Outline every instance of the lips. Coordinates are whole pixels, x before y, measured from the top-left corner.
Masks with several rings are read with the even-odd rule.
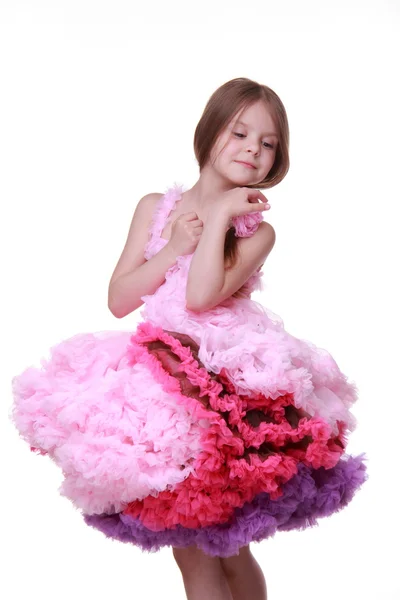
[[[245,165],[254,169],[257,167],[251,163],[249,163],[245,161],[235,161],[238,162],[240,164],[241,164]]]

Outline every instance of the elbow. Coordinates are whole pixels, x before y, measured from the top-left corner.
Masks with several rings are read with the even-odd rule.
[[[125,317],[128,313],[125,308],[121,302],[121,297],[115,291],[114,287],[110,286],[108,292],[108,308],[113,316],[119,319]]]
[[[133,312],[138,308],[145,303],[140,299],[135,305],[131,305],[127,306],[120,303],[114,302],[116,301],[109,297],[108,304],[108,308],[114,317],[121,319]]]
[[[186,299],[186,309],[192,312],[200,312],[204,310],[204,302],[198,297],[195,299],[190,299],[187,294]]]
[[[108,308],[113,316],[119,319],[123,318],[127,313],[123,309],[123,305],[122,307],[121,303],[116,302],[116,300],[114,296],[109,291],[108,300]]]
[[[121,313],[120,308],[116,303],[110,288],[109,287],[108,296],[108,308],[113,316],[117,318],[121,318],[123,316]]]
[[[114,317],[119,318],[117,319],[123,318],[124,314],[121,313],[123,312],[118,311],[118,308],[113,305],[109,302],[108,304],[108,308]]]
[[[210,305],[203,302],[198,301],[195,303],[193,303],[186,301],[186,309],[192,312],[199,312],[197,313],[203,312],[207,310],[211,307]]]
[[[190,311],[191,312],[201,312],[201,309],[197,307],[195,307],[186,303],[186,310]]]
[[[191,300],[186,297],[186,309],[193,312],[204,312],[211,309],[219,303],[215,295],[211,297],[210,296],[201,298],[197,297],[195,300]]]
[[[196,303],[194,303],[190,302],[186,297],[186,310],[193,312],[201,312],[202,308],[200,307],[198,302]]]

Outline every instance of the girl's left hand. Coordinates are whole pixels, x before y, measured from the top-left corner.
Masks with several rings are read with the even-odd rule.
[[[212,210],[219,212],[223,212],[227,219],[238,216],[270,209],[270,205],[265,195],[260,190],[244,187],[238,187],[223,193],[212,206]],[[261,202],[257,202],[260,198]]]

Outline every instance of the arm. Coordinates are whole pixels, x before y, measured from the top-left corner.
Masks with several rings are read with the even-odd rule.
[[[165,280],[165,276],[168,269],[176,263],[176,254],[168,244],[148,260],[132,271],[121,275],[110,284],[108,294],[108,306],[113,315],[118,318],[122,318],[134,311],[143,304],[142,296],[153,294]]]
[[[148,239],[149,227],[156,204],[162,194],[148,194],[139,201],[134,213],[124,248],[112,275],[108,290],[108,306],[113,315],[118,318],[122,318],[135,310],[143,304],[141,297],[155,292],[165,279],[165,275],[168,269],[175,264],[177,255],[168,243],[154,256],[147,261],[144,257],[144,249]]]
[[[189,271],[186,294],[187,308],[194,311],[205,311],[219,304],[224,300],[234,294],[263,263],[275,244],[275,230],[268,222],[262,221],[254,234],[248,238],[238,238],[238,259],[234,268],[226,269],[224,265],[224,244],[227,227],[227,219],[221,214],[206,223],[193,257]]]

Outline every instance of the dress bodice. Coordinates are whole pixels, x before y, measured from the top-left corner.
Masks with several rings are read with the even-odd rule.
[[[168,188],[167,192],[160,198],[153,214],[149,229],[149,239],[146,245],[144,255],[147,260],[153,256],[167,244],[168,240],[160,237],[170,215],[175,208],[177,201],[181,199],[183,191],[183,186],[175,184],[173,187]],[[257,212],[238,217],[232,218],[231,225],[235,227],[235,232],[237,237],[248,237],[254,233],[262,219],[262,214]],[[260,267],[256,272],[251,275],[240,291],[241,297],[250,297],[251,293],[256,289],[261,290],[262,286],[261,281],[263,274]],[[178,257],[177,263],[168,270],[172,273],[189,266],[194,253]],[[188,274],[188,268],[184,269]]]
[[[197,312],[186,309],[186,285],[192,255],[178,256],[175,264],[166,272],[165,280],[153,294],[142,297],[144,305],[140,316],[165,330],[189,335],[199,346],[198,358],[207,370],[218,373],[223,369],[239,394],[250,395],[256,389],[274,398],[278,398],[283,388],[291,391],[296,396],[296,406],[302,406],[312,416],[318,408],[320,415],[334,415],[333,424],[336,418],[352,424],[355,418],[348,412],[354,395],[333,358],[329,353],[309,342],[295,337],[285,330],[282,318],[265,306],[250,298],[250,294],[260,280],[260,272],[248,280],[249,295],[245,297],[230,297],[208,310]],[[170,189],[160,200],[151,225],[150,237],[144,255],[149,258],[159,251],[168,242],[160,236],[167,219],[181,193],[179,186]],[[239,219],[235,224],[238,233],[244,235],[252,234],[258,224]],[[335,378],[335,385],[327,385],[326,372]],[[284,374],[290,364],[292,369],[286,379]],[[311,373],[315,383],[310,383]]]

